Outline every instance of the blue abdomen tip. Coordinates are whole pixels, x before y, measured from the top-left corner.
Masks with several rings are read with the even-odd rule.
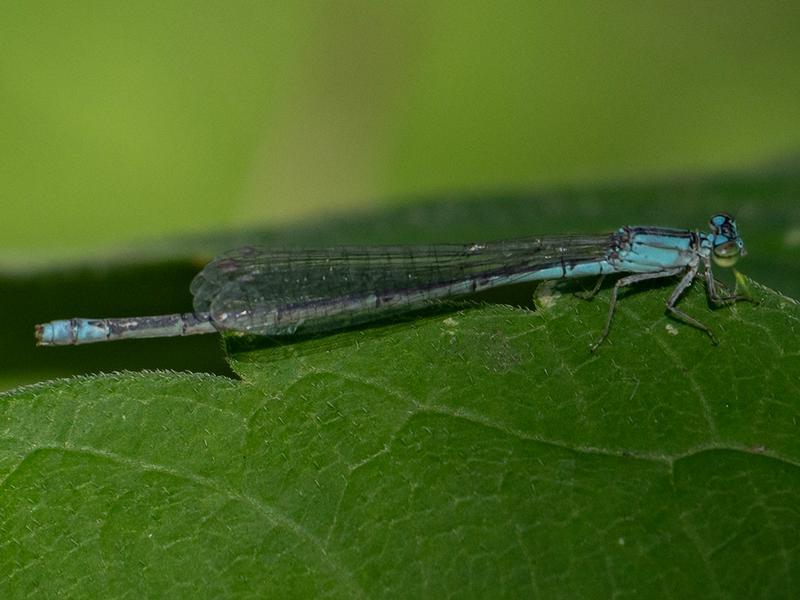
[[[74,332],[72,320],[56,320],[37,326],[37,340],[40,345],[52,345],[69,344],[74,343]]]

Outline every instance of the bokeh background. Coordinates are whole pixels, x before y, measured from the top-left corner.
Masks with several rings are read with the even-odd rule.
[[[3,1],[0,27],[0,255],[7,257],[86,255],[123,243],[184,233],[300,222],[314,216],[415,200],[430,194],[519,189],[733,170],[783,159],[800,148],[800,5],[795,2],[680,1],[554,2],[397,2],[188,2],[173,0],[118,2],[80,0],[76,2]]]
[[[246,242],[278,244],[399,243],[476,240],[545,233],[606,231],[627,223],[700,228],[713,210],[737,211],[750,252],[743,269],[759,281],[799,298],[800,290],[800,3],[764,1],[468,2],[463,1],[193,2],[174,0],[42,2],[13,0],[0,2],[0,346],[0,389],[75,374],[151,368],[202,371],[231,375],[217,335],[37,350],[32,326],[55,318],[159,314],[191,310],[190,279],[213,254]]]

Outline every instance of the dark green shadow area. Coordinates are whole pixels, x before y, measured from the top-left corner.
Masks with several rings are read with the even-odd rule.
[[[169,260],[158,264],[122,265],[96,269],[90,266],[73,268],[32,277],[6,277],[0,279],[3,314],[17,317],[4,319],[4,343],[0,347],[1,385],[6,388],[19,384],[78,374],[127,370],[159,369],[203,371],[233,376],[226,363],[219,336],[199,336],[62,347],[36,347],[33,335],[33,325],[53,319],[55,315],[119,316],[155,314],[184,311],[192,307],[188,286],[197,268],[188,261]]]

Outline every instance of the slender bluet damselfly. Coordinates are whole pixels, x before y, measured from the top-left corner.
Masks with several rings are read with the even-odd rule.
[[[349,246],[322,248],[286,248],[242,247],[213,259],[190,284],[194,300],[194,313],[124,318],[58,320],[35,326],[38,345],[67,345],[126,339],[191,335],[216,331],[268,336],[331,330],[422,307],[437,300],[470,294],[495,287],[534,281],[598,277],[593,293],[599,289],[603,276],[623,274],[614,284],[606,324],[593,350],[607,337],[620,288],[646,280],[681,276],[666,302],[667,311],[674,317],[706,332],[716,345],[716,339],[708,327],[676,306],[680,297],[698,274],[704,275],[708,298],[715,306],[750,298],[719,293],[712,269],[712,260],[721,267],[730,267],[746,252],[734,218],[721,212],[710,219],[710,232],[647,226],[627,226],[608,234],[536,237],[484,243],[418,246]]]

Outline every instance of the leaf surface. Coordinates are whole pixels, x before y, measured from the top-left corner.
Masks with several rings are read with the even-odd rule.
[[[54,265],[32,261],[27,257],[0,257],[0,313],[4,315],[0,349],[0,389],[66,375],[152,368],[200,371],[231,375],[214,336],[63,348],[35,349],[32,332],[34,324],[58,318],[148,315],[190,311],[193,303],[188,289],[192,276],[216,254],[245,244],[295,245],[460,243],[536,235],[611,231],[622,225],[646,224],[704,229],[710,215],[722,210],[735,213],[749,253],[739,266],[749,276],[794,298],[800,297],[800,171],[795,163],[787,163],[787,168],[630,184],[610,184],[519,193],[441,196],[387,210],[344,215],[275,230],[230,231],[211,235],[150,242],[129,248],[118,248],[96,259]],[[493,299],[510,303],[516,300],[500,294]]]
[[[176,373],[126,373],[65,380],[23,388],[0,397],[0,591],[3,597],[30,595],[104,596],[381,597],[518,597],[523,596],[796,597],[800,525],[800,404],[800,308],[795,302],[751,283],[762,304],[709,310],[700,284],[691,289],[680,306],[712,327],[722,343],[714,348],[704,334],[663,315],[664,286],[637,289],[623,297],[608,342],[592,355],[587,349],[604,324],[608,289],[590,303],[551,287],[538,290],[537,311],[502,305],[444,306],[412,319],[279,344],[227,338],[232,366],[241,379]]]

